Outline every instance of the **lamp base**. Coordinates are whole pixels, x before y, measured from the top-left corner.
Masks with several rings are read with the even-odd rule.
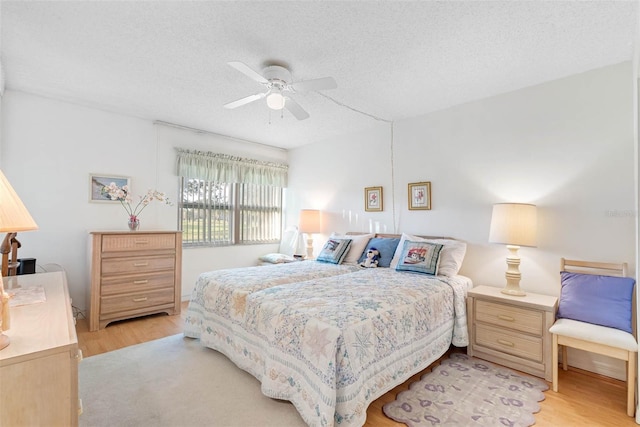
[[[313,244],[313,239],[311,235],[312,234],[308,234],[307,243],[307,248],[306,246],[307,254],[306,259],[310,259],[309,260],[313,259],[313,249],[314,251]]]
[[[504,294],[514,296],[526,296],[526,293],[521,289],[519,285],[521,278],[521,274],[519,270],[520,258],[518,255],[519,246],[513,245],[507,245],[508,250],[510,252],[506,260],[508,268],[505,274],[507,284],[505,288],[500,291]]]
[[[10,340],[8,336],[3,334],[0,334],[0,350],[4,349],[6,347],[10,344]]]
[[[502,289],[501,292],[501,293],[513,296],[526,296],[526,293],[519,288],[515,289],[506,287],[507,288]]]

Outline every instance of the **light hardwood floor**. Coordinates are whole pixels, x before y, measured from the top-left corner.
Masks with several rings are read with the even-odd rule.
[[[560,389],[557,394],[550,390],[545,393],[545,400],[540,403],[541,411],[535,415],[537,426],[607,426],[616,427],[637,425],[631,417],[626,416],[626,390],[624,382],[610,379],[582,371],[570,369],[567,373],[561,370],[559,380]],[[187,303],[183,303],[181,316],[156,315],[113,323],[106,328],[95,332],[89,332],[86,320],[79,319],[76,326],[80,349],[86,358],[91,356],[182,332]],[[426,370],[382,396],[368,407],[366,427],[404,426],[385,417],[381,409],[384,404],[394,400],[397,393],[407,389],[410,383],[418,380],[422,374],[431,370]]]

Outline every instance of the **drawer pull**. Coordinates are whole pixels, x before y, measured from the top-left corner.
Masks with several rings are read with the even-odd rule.
[[[506,346],[513,347],[515,346],[514,343],[506,340],[500,339],[497,340],[498,343]]]
[[[502,315],[501,314],[497,316],[500,320],[509,321],[515,321],[515,318],[514,318],[510,316]]]
[[[134,240],[134,243],[137,244],[148,244],[149,242],[149,240],[143,239],[145,240],[141,239],[138,239]]]
[[[132,283],[137,284],[144,284],[148,283],[148,280],[136,280]]]
[[[133,266],[136,267],[141,267],[148,266],[148,262],[141,262],[139,263],[134,263]]]
[[[149,298],[145,297],[140,297],[142,298],[134,298],[133,301],[136,302],[142,302],[147,300]]]

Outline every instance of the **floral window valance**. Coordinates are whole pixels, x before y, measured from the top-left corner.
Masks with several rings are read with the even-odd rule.
[[[283,188],[287,187],[288,165],[284,164],[244,158],[218,153],[185,150],[177,148],[177,176],[206,180],[211,182],[236,183],[275,186]]]

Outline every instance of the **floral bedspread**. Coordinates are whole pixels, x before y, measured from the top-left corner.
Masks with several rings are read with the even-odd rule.
[[[196,282],[186,314],[185,335],[199,339],[205,312],[214,312],[221,316],[240,322],[244,317],[246,297],[251,293],[274,286],[353,272],[362,269],[356,265],[340,265],[311,261],[304,261],[284,264],[217,270],[201,274]]]
[[[261,381],[263,393],[268,396],[291,401],[309,426],[361,425],[365,422],[367,406],[378,397],[423,369],[443,354],[451,344],[464,347],[468,344],[465,299],[467,289],[471,287],[470,279],[463,277],[436,277],[379,268],[256,289],[245,294],[242,313],[218,306],[205,306],[196,322],[187,326],[186,336],[199,337],[204,345],[223,352],[241,368],[249,372]]]

